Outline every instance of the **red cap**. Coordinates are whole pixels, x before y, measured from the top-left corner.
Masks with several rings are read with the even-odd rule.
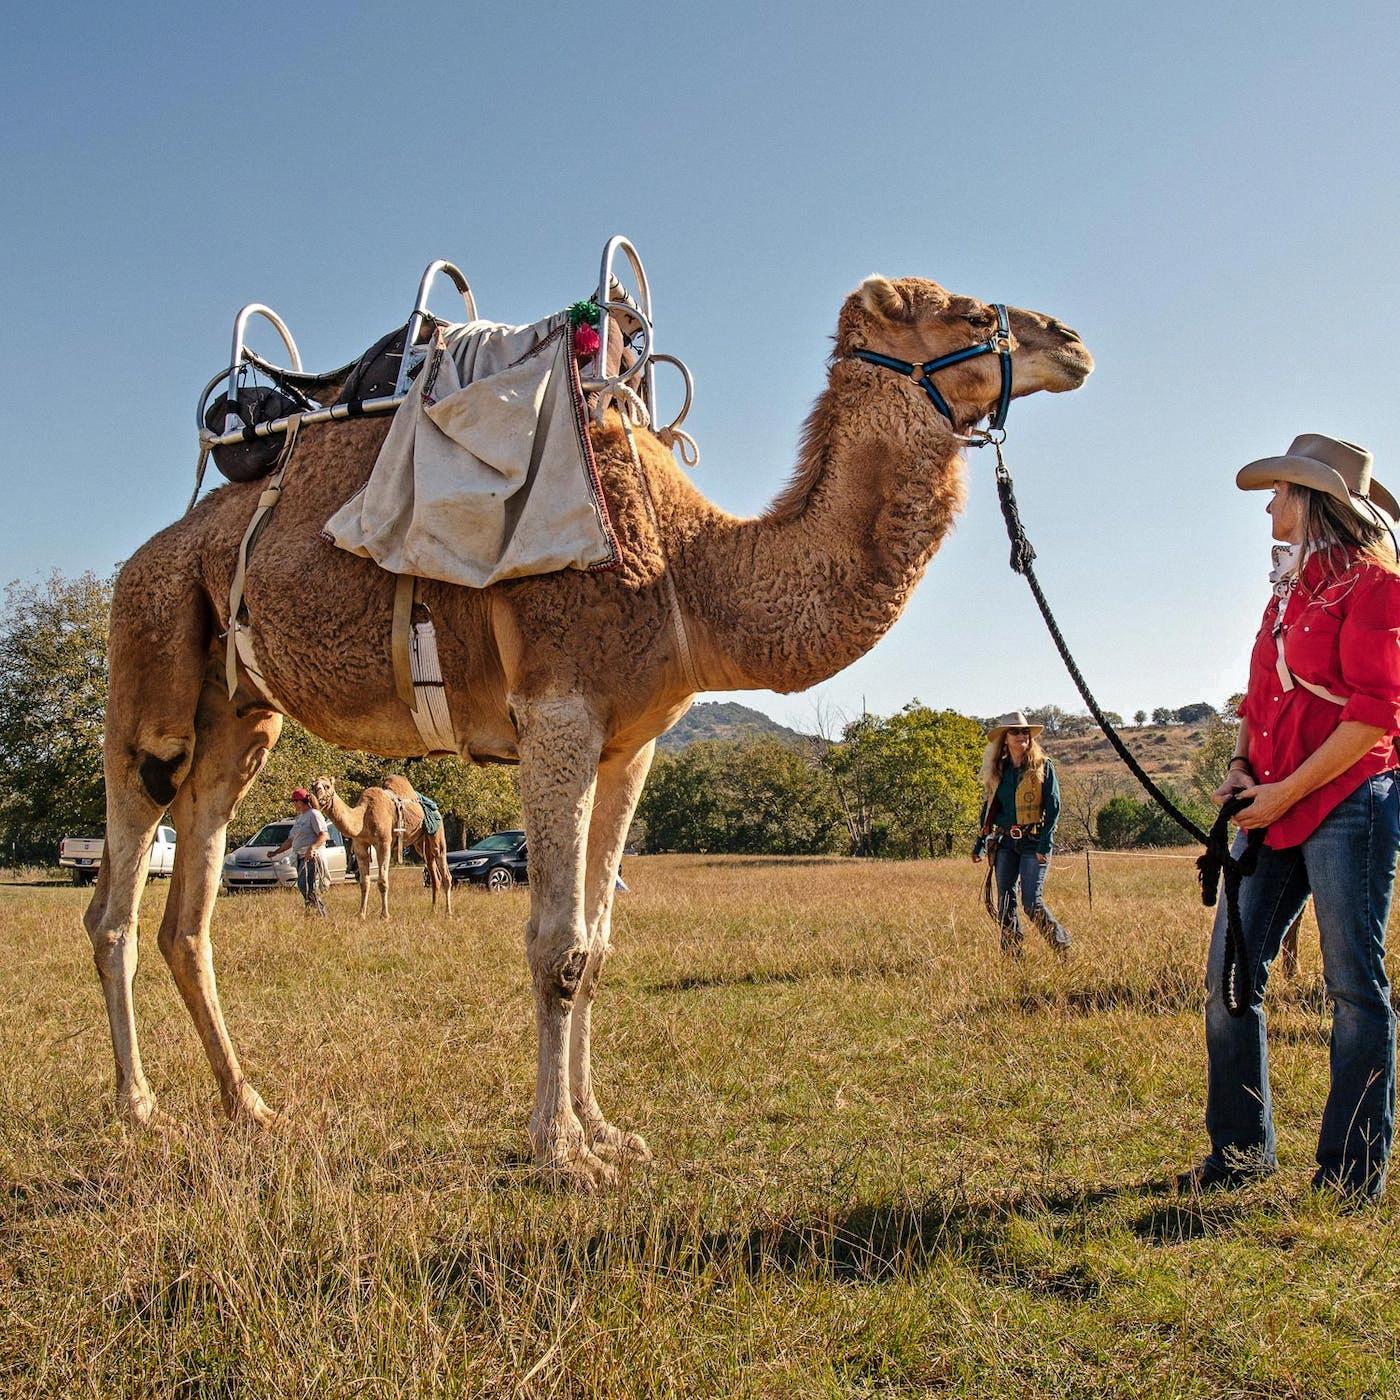
[[[309,802],[309,794],[307,790],[299,787],[292,792],[289,799],[296,802]]]

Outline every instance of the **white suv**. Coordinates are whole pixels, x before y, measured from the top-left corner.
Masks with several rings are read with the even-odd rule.
[[[274,888],[280,886],[296,886],[296,857],[290,850],[274,858],[272,853],[287,839],[293,823],[288,819],[267,824],[245,844],[226,856],[222,874],[222,886],[229,892]],[[334,883],[356,878],[351,869],[343,836],[333,824],[328,824],[327,842],[323,855],[330,880]],[[371,856],[371,877],[375,862]]]

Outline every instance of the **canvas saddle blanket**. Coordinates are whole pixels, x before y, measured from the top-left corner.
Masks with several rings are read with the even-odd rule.
[[[396,414],[367,482],[327,521],[322,534],[338,547],[371,559],[389,572],[480,588],[505,579],[566,569],[588,570],[613,567],[619,551],[600,486],[587,431],[587,412],[566,311],[531,325],[513,326],[481,321],[437,329],[424,362]]]

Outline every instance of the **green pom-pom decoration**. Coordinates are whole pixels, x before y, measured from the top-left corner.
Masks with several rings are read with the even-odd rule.
[[[596,326],[600,319],[600,309],[593,300],[584,300],[570,305],[568,311],[571,327],[576,329],[582,324]]]

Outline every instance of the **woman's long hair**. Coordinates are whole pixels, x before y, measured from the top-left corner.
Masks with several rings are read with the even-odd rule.
[[[1397,560],[1395,538],[1382,520],[1365,521],[1327,492],[1288,482],[1289,494],[1298,493],[1302,507],[1304,550],[1298,573],[1312,554],[1326,554],[1336,550],[1352,553],[1392,573],[1400,574],[1400,564]],[[1333,567],[1333,579],[1339,579],[1342,572]]]
[[[1005,732],[997,742],[990,742],[985,746],[979,779],[985,795],[989,800],[994,796],[1009,758]],[[1043,785],[1047,756],[1038,741],[1038,736],[1031,735],[1026,761],[1029,771],[1033,772]]]

